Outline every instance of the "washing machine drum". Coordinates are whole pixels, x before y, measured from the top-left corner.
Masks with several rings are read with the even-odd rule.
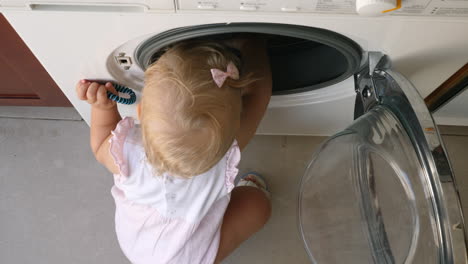
[[[363,52],[360,46],[352,40],[335,32],[317,28],[296,25],[269,23],[227,23],[190,26],[172,29],[144,40],[135,50],[134,58],[140,69],[145,70],[162,56],[168,48],[179,42],[190,40],[206,40],[222,42],[237,38],[244,38],[246,33],[260,36],[265,39],[271,67],[273,85],[272,89],[273,95],[297,94],[327,87],[345,80],[352,76],[361,66]],[[111,70],[109,69],[115,79],[132,87],[142,87],[143,81],[141,77],[130,75],[128,71],[122,71],[121,67],[115,67],[114,61],[118,61],[118,56],[114,59],[110,59]],[[118,48],[117,54],[126,48]],[[135,79],[140,81],[135,83]]]
[[[358,103],[365,111],[351,126],[327,140],[315,154],[301,182],[299,198],[299,217],[300,229],[306,250],[313,263],[419,263],[423,264],[438,263],[465,263],[467,256],[462,214],[449,163],[432,117],[414,87],[400,75],[390,70],[377,70],[371,75],[358,75],[359,98]]]

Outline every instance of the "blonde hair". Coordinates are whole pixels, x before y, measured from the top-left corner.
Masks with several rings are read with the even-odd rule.
[[[236,116],[240,119],[240,110],[236,114],[234,110],[240,109],[240,88],[250,84],[255,80],[248,75],[237,80],[228,78],[220,89],[214,82],[211,75],[210,69],[215,68],[225,71],[229,62],[233,62],[241,70],[240,59],[223,45],[211,42],[190,41],[176,45],[169,49],[152,65],[145,71],[145,85],[142,98],[140,116],[144,145],[148,161],[156,169],[158,174],[168,173],[176,176],[188,178],[204,173],[216,164],[225,154],[232,144],[237,131],[233,126]]]

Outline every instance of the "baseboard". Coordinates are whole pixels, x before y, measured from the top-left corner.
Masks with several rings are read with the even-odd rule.
[[[82,119],[78,112],[72,107],[34,107],[12,106],[0,106],[0,118],[14,118],[37,119],[60,120],[75,120],[77,121]]]
[[[462,136],[468,136],[468,126],[453,126],[442,125],[438,126],[440,134],[443,135]]]

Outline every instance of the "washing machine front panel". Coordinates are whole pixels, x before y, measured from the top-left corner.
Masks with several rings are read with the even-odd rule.
[[[259,134],[273,134],[306,135],[312,132],[316,135],[327,135],[338,130],[345,124],[349,124],[352,120],[352,112],[355,95],[353,91],[353,74],[359,70],[364,62],[363,57],[364,52],[357,43],[342,35],[326,30],[316,28],[285,24],[269,23],[232,23],[228,24],[209,24],[178,28],[167,31],[154,35],[132,40],[115,49],[107,59],[107,66],[115,82],[134,88],[139,93],[144,85],[144,71],[161,56],[167,48],[181,41],[190,40],[205,40],[228,41],[243,33],[252,33],[261,34],[267,41],[267,46],[273,78],[273,95],[267,112],[258,130]]]
[[[385,57],[377,56],[371,69],[357,74],[357,83],[362,111],[356,111],[357,119],[353,124],[324,143],[314,156],[301,182],[299,205],[300,228],[306,249],[313,263],[335,263],[344,258],[350,263],[465,263],[467,259],[466,234],[456,186],[444,147],[432,118],[423,101],[413,86],[403,77],[390,69]]]
[[[155,13],[109,12],[71,11],[59,10],[51,11],[36,9],[32,11],[4,11],[3,13],[85,120],[90,122],[90,108],[88,104],[77,99],[73,89],[78,79],[114,80],[108,64],[108,59],[118,47],[132,40],[149,38],[166,31],[182,27],[212,24],[241,22],[262,23],[278,23],[305,26],[329,30],[347,37],[359,45],[363,51],[383,51],[391,56],[396,66],[416,85],[423,96],[428,94],[468,60],[468,34],[461,34],[468,26],[468,20],[457,18],[433,18],[413,17],[397,18],[393,17],[367,18],[349,15],[291,13],[217,12]],[[279,112],[278,107],[282,107],[294,115],[297,122],[284,129],[281,123],[272,114],[268,114],[259,129],[260,133],[267,134],[314,135],[330,135],[352,122],[352,114],[346,111],[353,108],[353,85],[346,87],[352,80],[345,80],[324,89],[324,93],[314,92],[301,94],[283,95],[280,99],[272,98],[270,106],[277,109],[272,112]],[[135,106],[119,106],[122,115],[135,116]],[[319,97],[324,100],[311,101],[307,103],[307,99]],[[133,54],[134,49],[123,51],[127,54]],[[328,113],[320,113],[321,109],[327,109]],[[331,95],[337,95],[335,103]],[[294,106],[296,100],[302,101]],[[323,116],[329,113],[329,119]]]

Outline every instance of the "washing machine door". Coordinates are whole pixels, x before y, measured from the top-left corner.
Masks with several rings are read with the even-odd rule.
[[[351,126],[327,140],[314,155],[301,182],[299,197],[299,226],[306,250],[312,262],[321,264],[338,263],[358,264],[367,263],[468,263],[464,225],[458,194],[448,159],[436,126],[424,102],[410,82],[401,75],[390,69],[388,59],[381,54],[369,53],[369,67],[356,75],[357,104],[355,121]]]

